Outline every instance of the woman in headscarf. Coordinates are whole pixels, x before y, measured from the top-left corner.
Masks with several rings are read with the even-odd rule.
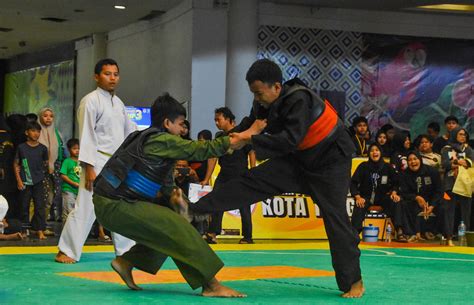
[[[369,146],[369,159],[358,166],[351,180],[350,190],[351,194],[355,199],[355,204],[351,221],[354,228],[360,233],[362,230],[362,224],[366,214],[371,205],[380,205],[387,216],[393,218],[394,206],[400,199],[397,193],[398,187],[398,180],[395,172],[391,166],[383,161],[381,148],[378,144],[374,143]]]
[[[442,166],[445,171],[443,182],[444,184],[445,198],[444,211],[444,234],[447,240],[448,245],[453,246],[452,237],[455,224],[454,214],[455,216],[455,206],[459,205],[462,220],[466,226],[466,230],[470,231],[471,198],[456,194],[452,192],[460,167],[468,168],[473,166],[474,156],[474,150],[468,145],[469,135],[466,129],[458,127],[449,132],[448,145],[444,146],[441,151],[441,159]]]
[[[38,121],[42,128],[40,133],[39,142],[48,148],[48,162],[49,176],[45,181],[48,195],[47,200],[46,211],[53,220],[61,221],[62,209],[61,181],[60,170],[62,162],[65,156],[64,155],[63,143],[59,131],[55,128],[54,121],[55,117],[54,112],[51,107],[45,107],[40,110],[38,118]]]
[[[393,138],[392,146],[393,152],[391,157],[390,162],[397,172],[397,173],[401,173],[405,171],[408,167],[407,162],[407,155],[410,150],[411,146],[411,142],[410,133],[406,131],[398,131]]]
[[[382,157],[385,158],[390,158],[392,155],[392,151],[391,142],[388,138],[387,134],[384,130],[380,129],[377,133],[375,139],[376,142],[380,147],[382,153]]]
[[[412,151],[407,154],[407,161],[408,167],[404,173],[400,176],[400,194],[401,200],[397,207],[397,214],[400,218],[399,220],[402,224],[402,230],[399,234],[399,240],[413,242],[425,239],[421,236],[422,230],[426,233],[430,231],[425,223],[433,213],[436,206],[438,206],[442,197],[442,187],[439,172],[434,168],[423,164],[421,155],[417,151]],[[410,236],[408,240],[406,235]]]

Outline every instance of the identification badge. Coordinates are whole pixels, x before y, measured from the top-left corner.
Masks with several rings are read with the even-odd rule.
[[[382,176],[381,179],[381,184],[387,184],[388,180],[388,176]]]

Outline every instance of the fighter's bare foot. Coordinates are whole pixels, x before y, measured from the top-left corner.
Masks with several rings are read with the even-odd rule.
[[[203,286],[202,292],[202,296],[207,297],[212,297],[233,298],[242,298],[247,296],[247,295],[230,288],[222,285],[218,282],[216,278],[213,278],[210,282]]]
[[[360,280],[351,285],[351,289],[343,294],[342,295],[343,298],[361,298],[363,295],[365,291],[362,280]]]
[[[142,290],[142,288],[136,285],[133,279],[132,271],[133,267],[131,263],[124,259],[120,257],[118,257],[111,261],[111,266],[119,275],[128,287],[133,290]]]
[[[76,261],[68,256],[64,253],[61,251],[59,251],[56,256],[55,259],[56,262],[66,264],[72,264],[76,263]]]

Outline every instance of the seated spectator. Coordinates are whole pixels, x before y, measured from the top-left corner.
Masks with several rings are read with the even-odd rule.
[[[21,222],[16,219],[11,219],[7,221],[5,217],[8,211],[9,207],[7,200],[2,196],[0,196],[0,221],[3,225],[0,231],[0,240],[20,240],[25,237],[20,233],[21,227]]]
[[[441,155],[437,154],[432,151],[433,144],[432,143],[432,138],[428,135],[420,135],[418,138],[418,143],[416,143],[416,146],[421,155],[423,160],[423,164],[433,167],[439,170],[441,169]]]
[[[405,171],[408,167],[407,160],[407,155],[410,150],[411,146],[410,133],[406,131],[401,131],[396,133],[393,139],[392,145],[393,151],[392,155],[390,159],[390,162],[397,172],[397,173],[401,173]]]
[[[9,206],[7,218],[20,218],[20,211],[18,203],[18,192],[15,181],[15,175],[13,171],[13,164],[15,152],[15,148],[13,142],[12,137],[8,129],[9,129],[2,114],[0,114],[0,193],[8,202]]]
[[[460,165],[465,168],[472,167],[474,159],[474,150],[468,145],[469,137],[466,129],[458,127],[451,131],[448,144],[442,150],[442,165],[445,171],[443,180],[444,186],[444,191],[446,192],[444,206],[444,228],[443,233],[447,239],[448,245],[453,246],[452,237],[455,225],[455,208],[457,204],[460,210],[461,218],[466,226],[466,230],[470,231],[471,202],[471,198],[457,194],[452,192],[458,173]]]
[[[397,193],[398,181],[394,169],[388,164],[384,162],[380,146],[374,143],[369,146],[369,160],[360,164],[357,168],[351,180],[350,190],[351,194],[355,199],[355,205],[351,221],[354,228],[360,233],[362,230],[362,224],[366,214],[370,207],[374,204],[382,206],[385,214],[389,217],[393,218],[395,203],[401,200]]]
[[[395,127],[390,124],[385,124],[379,129],[382,131],[386,133],[387,135],[387,139],[390,144],[392,142],[394,137],[396,133]]]
[[[183,190],[183,193],[187,196],[188,196],[189,188],[189,184],[192,183],[199,183],[199,178],[195,170],[192,169],[189,165],[187,160],[179,160],[176,162],[174,174],[175,180],[176,185]]]
[[[436,139],[438,138],[440,131],[440,127],[439,123],[436,122],[432,122],[428,124],[427,129],[427,134],[431,139],[432,142]]]
[[[366,118],[362,116],[359,116],[353,119],[352,128],[354,132],[352,139],[356,148],[355,157],[368,157],[368,150],[369,140],[367,140],[368,128],[368,122]]]
[[[392,149],[391,144],[388,139],[388,137],[385,131],[381,130],[379,130],[376,135],[376,136],[375,140],[378,145],[380,148],[382,153],[382,157],[385,158],[390,158],[392,155]]]
[[[436,153],[441,154],[441,152],[442,148],[449,144],[448,141],[450,136],[450,132],[456,128],[459,127],[459,121],[457,117],[451,115],[447,117],[446,117],[444,121],[446,131],[442,136],[435,139],[433,143],[433,151]]]
[[[397,205],[396,218],[396,222],[402,224],[398,231],[399,241],[404,241],[415,242],[419,240],[423,240],[422,233],[424,233],[429,239],[433,238],[431,231],[427,229],[428,224],[426,223],[430,216],[434,216],[433,210],[439,204],[442,197],[442,190],[441,181],[439,173],[436,169],[423,164],[421,155],[417,152],[412,151],[407,154],[408,166],[407,170],[400,176],[400,192],[401,202]]]

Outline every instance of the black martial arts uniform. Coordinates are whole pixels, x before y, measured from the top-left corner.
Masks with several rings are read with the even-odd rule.
[[[252,146],[256,153],[258,159],[269,159],[268,161],[252,169],[241,176],[217,187],[212,192],[190,207],[194,211],[201,213],[236,209],[287,192],[308,194],[320,207],[330,245],[333,265],[336,272],[336,279],[340,290],[345,292],[350,290],[352,284],[361,280],[359,240],[357,232],[352,228],[346,209],[346,198],[350,181],[351,157],[355,150],[348,132],[330,104],[324,102],[307,88],[303,86],[301,81],[295,79],[284,84],[280,96],[267,109],[255,102],[249,117],[244,118],[237,130],[246,130],[257,119],[267,118],[267,126],[263,134],[252,136]]]

